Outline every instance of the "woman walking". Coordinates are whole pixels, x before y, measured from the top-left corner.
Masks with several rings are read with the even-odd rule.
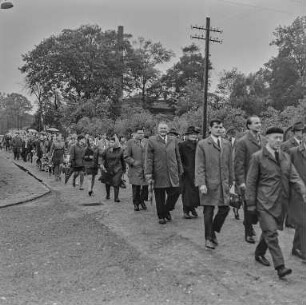
[[[98,172],[98,149],[95,144],[93,137],[89,137],[87,142],[87,146],[85,150],[84,159],[85,173],[87,177],[88,187],[88,195],[91,196],[93,195],[93,188],[95,183],[95,179]]]
[[[51,160],[53,164],[54,173],[55,177],[55,181],[59,181],[61,180],[60,173],[60,167],[63,162],[63,158],[65,150],[65,144],[62,138],[61,134],[58,134],[56,138],[54,140],[51,147]]]
[[[119,198],[119,187],[122,182],[122,176],[126,170],[126,164],[124,160],[123,150],[118,144],[118,143],[114,137],[109,140],[109,147],[103,152],[102,157],[102,162],[101,166],[102,170],[106,175],[105,185],[106,187],[106,199],[110,199],[110,189],[112,185],[114,189],[114,202],[120,202]]]

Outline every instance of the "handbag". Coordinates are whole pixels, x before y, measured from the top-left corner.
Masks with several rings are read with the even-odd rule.
[[[239,195],[234,193],[230,193],[230,198],[229,205],[234,208],[239,209],[241,208],[242,204],[242,197]]]
[[[101,173],[101,175],[98,180],[102,183],[105,183],[110,182],[111,175],[107,172],[104,170],[102,170]]]

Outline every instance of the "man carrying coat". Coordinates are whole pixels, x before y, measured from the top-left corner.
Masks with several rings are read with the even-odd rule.
[[[250,166],[247,177],[246,190],[247,209],[251,213],[257,213],[262,233],[259,242],[255,251],[255,260],[265,266],[270,266],[270,262],[264,257],[268,248],[270,250],[274,266],[280,279],[287,275],[291,274],[292,270],[285,267],[284,258],[278,240],[278,235],[277,230],[283,230],[284,215],[287,210],[291,186],[305,200],[306,192],[304,184],[298,174],[290,159],[289,155],[280,150],[281,144],[283,140],[283,129],[276,127],[271,127],[266,131],[267,144],[263,149],[255,153],[252,157]]]
[[[167,135],[169,129],[167,124],[164,121],[158,124],[158,134],[149,138],[146,151],[145,166],[145,174],[146,178],[149,183],[154,183],[154,189],[157,212],[159,220],[159,224],[166,224],[166,220],[171,221],[171,215],[170,213],[174,208],[180,193],[179,181],[183,171],[178,145],[178,142],[176,138]]]
[[[250,165],[250,161],[253,154],[261,149],[264,144],[265,146],[266,140],[260,135],[261,129],[261,119],[257,116],[252,116],[247,119],[246,126],[248,130],[246,134],[241,138],[237,142],[235,146],[234,166],[235,168],[235,182],[238,188],[238,191],[244,196],[246,189],[246,179],[248,170]],[[245,237],[245,241],[249,243],[255,243],[254,235],[255,233],[252,224],[252,216],[247,210],[244,203],[244,217]]]
[[[132,184],[133,203],[135,211],[139,211],[139,205],[143,210],[147,209],[145,202],[148,196],[148,185],[144,173],[144,169],[145,151],[148,139],[144,139],[144,129],[140,128],[136,130],[134,138],[131,139],[127,142],[125,151],[124,152],[124,157],[126,162],[129,166],[128,175],[130,184]]]
[[[290,197],[290,202],[288,212],[288,217],[289,223],[292,223],[295,227],[295,233],[292,250],[292,255],[296,256],[301,259],[306,263],[306,205],[303,199],[299,194],[299,193],[292,189],[292,193]],[[306,129],[304,127],[302,137],[302,142],[300,146],[289,149],[291,160],[304,184],[306,185]]]
[[[199,187],[200,193],[200,205],[204,206],[203,212],[204,214],[205,238],[205,246],[209,249],[215,249],[215,247],[218,243],[215,232],[219,233],[229,212],[229,190],[233,182],[232,155],[232,151],[230,143],[226,140],[221,138],[223,127],[222,121],[215,119],[210,122],[210,131],[211,135],[207,138],[199,141],[196,151],[195,166],[195,185]],[[213,216],[215,207],[218,207],[218,211],[214,218]]]

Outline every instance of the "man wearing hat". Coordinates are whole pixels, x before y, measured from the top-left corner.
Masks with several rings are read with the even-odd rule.
[[[302,133],[304,126],[304,124],[300,121],[293,124],[292,129],[293,136],[281,145],[281,149],[285,152],[289,153],[289,150],[294,147],[298,147],[301,143],[302,137]],[[287,215],[285,218],[285,226],[289,228],[293,228],[294,227],[292,223],[289,222]]]
[[[179,150],[184,171],[184,173],[182,176],[182,196],[184,219],[191,219],[193,215],[193,217],[199,217],[195,209],[199,204],[199,193],[198,189],[195,185],[195,157],[198,135],[199,132],[196,130],[194,126],[190,126],[185,134],[187,138],[186,141],[179,143]],[[191,217],[190,212],[192,215]]]
[[[304,128],[304,124],[301,122],[297,122],[293,124],[292,129],[293,136],[281,145],[281,149],[285,152],[289,152],[290,149],[294,147],[298,147],[301,143],[302,137],[302,132]]]
[[[292,255],[297,257],[303,260],[303,262],[306,262],[306,206],[302,197],[293,189],[290,198],[290,202],[288,212],[288,216],[289,222],[295,226],[295,233],[292,250]],[[289,150],[291,160],[297,171],[306,186],[306,129],[304,127],[302,137],[302,144],[298,147],[294,147]]]
[[[304,185],[295,168],[292,164],[289,155],[281,151],[280,147],[283,140],[283,129],[276,127],[271,127],[266,131],[267,144],[263,149],[253,154],[247,176],[246,187],[246,194],[247,210],[251,213],[257,213],[262,233],[258,244],[255,251],[255,260],[265,266],[270,266],[270,262],[264,257],[268,248],[272,257],[274,267],[280,279],[287,275],[291,274],[292,270],[285,267],[284,258],[278,240],[278,235],[277,230],[283,230],[284,213],[288,204],[291,186],[305,201],[306,195],[306,190]]]

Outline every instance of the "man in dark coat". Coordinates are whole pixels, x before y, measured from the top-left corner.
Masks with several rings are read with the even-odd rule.
[[[288,212],[288,217],[289,223],[292,223],[295,227],[295,233],[292,250],[292,255],[296,256],[306,262],[306,206],[303,199],[298,192],[292,189],[292,193],[290,197],[290,202]],[[300,146],[289,149],[291,160],[304,184],[306,185],[306,127],[303,131],[302,142]]]
[[[235,149],[234,163],[235,171],[235,182],[239,192],[244,196],[246,189],[246,179],[248,170],[250,165],[250,161],[253,154],[261,149],[264,144],[265,146],[266,140],[260,135],[261,129],[261,119],[257,116],[252,116],[247,119],[246,126],[248,130],[246,134],[236,142]],[[252,216],[248,213],[245,204],[244,206],[244,217],[245,237],[245,241],[249,243],[255,243],[254,237],[255,233],[252,224]]]
[[[233,182],[233,176],[232,151],[230,143],[227,140],[220,138],[223,130],[223,124],[219,119],[215,119],[210,122],[210,129],[211,135],[207,138],[200,141],[199,142],[196,149],[195,168],[195,185],[200,189],[200,205],[204,206],[203,211],[204,215],[205,237],[205,246],[209,249],[215,249],[215,247],[218,243],[215,232],[221,233],[220,232],[229,211],[229,190]],[[218,211],[214,218],[214,213],[215,207],[218,207]]]
[[[140,128],[136,130],[134,138],[130,139],[127,143],[126,148],[124,152],[124,158],[126,162],[129,166],[128,175],[130,184],[132,184],[133,203],[135,211],[140,211],[139,206],[141,206],[143,210],[147,209],[145,202],[148,197],[148,185],[144,173],[144,168],[145,152],[148,140],[144,138],[144,130]]]
[[[158,134],[149,138],[146,151],[145,166],[145,175],[148,183],[154,183],[154,190],[157,212],[160,224],[165,224],[167,220],[171,222],[171,215],[170,213],[174,208],[180,193],[179,181],[183,171],[178,145],[178,142],[176,138],[167,135],[169,128],[165,121],[158,124]]]
[[[246,190],[247,209],[251,213],[257,212],[260,226],[262,231],[261,237],[255,252],[255,260],[266,266],[270,266],[270,262],[264,257],[268,248],[270,252],[273,260],[274,267],[277,271],[279,277],[281,278],[291,273],[291,269],[285,267],[284,258],[278,240],[278,235],[277,230],[283,230],[284,215],[287,209],[291,187],[295,188],[296,192],[305,200],[306,192],[305,186],[291,162],[289,155],[281,151],[280,147],[283,140],[283,129],[276,127],[272,127],[267,130],[266,134],[268,142],[264,148],[253,155],[247,177]]]
[[[289,153],[289,150],[294,147],[298,147],[301,143],[302,136],[302,132],[304,128],[304,124],[301,122],[297,122],[293,124],[292,129],[293,136],[281,145],[281,149],[285,152]]]
[[[18,131],[13,138],[12,141],[12,145],[14,157],[14,160],[19,160],[21,152],[22,146],[22,139],[19,134]]]
[[[193,215],[193,217],[199,217],[195,209],[200,204],[198,188],[195,185],[195,155],[197,143],[198,134],[194,126],[190,126],[185,134],[187,137],[186,141],[179,143],[179,149],[182,163],[184,171],[182,178],[182,198],[184,218],[187,219],[191,219]],[[190,212],[192,215],[191,217]]]

